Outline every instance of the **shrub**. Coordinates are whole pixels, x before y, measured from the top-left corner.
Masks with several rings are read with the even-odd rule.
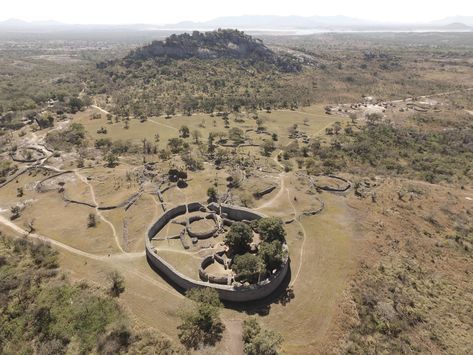
[[[123,293],[125,289],[125,284],[123,276],[116,271],[112,271],[108,276],[109,280],[110,280],[111,284],[109,291],[110,295],[113,297],[119,297],[121,293]]]

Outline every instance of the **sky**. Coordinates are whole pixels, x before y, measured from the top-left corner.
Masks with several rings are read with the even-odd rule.
[[[223,16],[232,16],[252,14],[263,15],[296,15],[307,16],[318,15],[322,16],[341,15],[363,19],[374,20],[385,22],[426,22],[456,15],[473,16],[473,0],[451,0],[447,1],[429,0],[277,0],[139,0],[0,0],[0,21],[13,18],[29,21],[40,21],[53,20],[75,24],[125,24],[136,23],[159,24],[170,24],[187,20],[199,22]]]

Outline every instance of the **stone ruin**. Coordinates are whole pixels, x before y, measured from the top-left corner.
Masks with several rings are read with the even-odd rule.
[[[190,248],[188,240],[195,244],[200,240],[208,239],[217,236],[224,231],[224,226],[229,226],[237,221],[247,223],[265,217],[263,214],[246,208],[231,205],[212,203],[205,205],[197,202],[179,205],[166,211],[152,225],[147,232],[145,240],[145,249],[148,260],[152,266],[174,284],[185,291],[197,287],[210,287],[216,289],[222,300],[237,302],[253,301],[267,297],[281,285],[289,270],[289,258],[286,258],[280,268],[270,273],[268,277],[254,284],[243,284],[236,281],[231,273],[227,275],[216,275],[208,271],[209,267],[215,263],[220,264],[224,270],[230,270],[232,260],[226,256],[225,250],[212,250],[212,254],[202,258],[198,272],[200,280],[194,279],[181,273],[172,265],[159,255],[159,250],[153,246],[152,241],[156,239],[159,232],[169,224],[181,225],[182,229],[177,236],[167,236],[166,238],[180,239],[182,246],[186,250]],[[203,230],[195,230],[194,225],[200,221],[209,221],[211,226]],[[195,212],[199,214],[186,216]],[[284,242],[284,247],[287,251],[287,246]]]

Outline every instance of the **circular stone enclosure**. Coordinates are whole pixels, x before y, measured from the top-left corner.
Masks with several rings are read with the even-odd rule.
[[[145,251],[150,264],[173,283],[185,291],[198,287],[210,287],[216,290],[222,300],[234,302],[244,302],[262,299],[273,293],[281,284],[288,273],[290,261],[288,256],[279,269],[272,273],[269,277],[254,284],[242,284],[238,282],[233,282],[229,276],[208,274],[205,269],[212,264],[225,262],[221,254],[217,253],[204,257],[201,261],[198,273],[202,280],[193,279],[179,271],[159,254],[159,250],[154,248],[152,241],[155,236],[177,217],[198,212],[203,213],[198,217],[192,215],[192,220],[180,218],[178,222],[186,225],[179,236],[185,249],[187,249],[183,240],[184,234],[188,233],[192,240],[199,238],[209,238],[215,235],[224,226],[237,221],[248,222],[262,218],[266,216],[258,212],[238,206],[212,203],[206,205],[196,202],[177,206],[166,211],[150,226],[145,238]],[[209,228],[197,228],[205,218],[206,226],[214,226]],[[287,251],[287,246],[285,242],[284,247]]]

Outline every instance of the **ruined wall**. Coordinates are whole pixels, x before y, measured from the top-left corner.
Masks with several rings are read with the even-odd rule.
[[[186,205],[181,205],[168,210],[162,214],[154,224],[150,228],[145,239],[145,246],[147,258],[151,264],[174,283],[183,289],[188,290],[197,287],[212,287],[218,292],[221,299],[226,301],[239,302],[253,301],[267,297],[277,289],[283,281],[286,276],[289,269],[289,259],[284,263],[280,270],[266,279],[257,284],[247,286],[241,285],[224,285],[211,283],[192,279],[182,274],[157,254],[151,243],[152,238],[172,219],[186,212]],[[252,220],[264,217],[264,215],[242,207],[227,205],[220,205],[222,213],[226,213],[231,218],[237,220]],[[203,207],[200,203],[187,204],[187,209],[195,211]],[[210,204],[209,208],[216,211],[220,208],[217,204]],[[210,259],[206,262],[211,262],[215,261]]]

